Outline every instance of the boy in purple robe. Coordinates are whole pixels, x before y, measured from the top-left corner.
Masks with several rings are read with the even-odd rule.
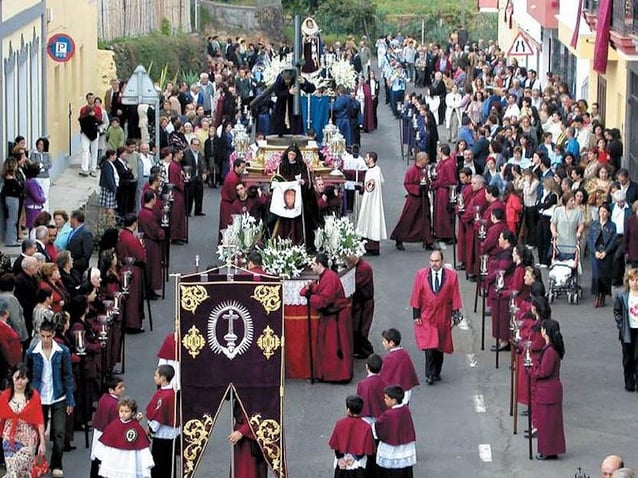
[[[371,426],[360,417],[364,403],[364,399],[357,395],[351,395],[346,398],[346,416],[336,423],[328,445],[335,451],[334,472],[334,478],[365,478],[368,456],[372,456],[375,451],[375,446]]]
[[[384,390],[388,383],[378,374],[382,368],[383,362],[382,358],[376,354],[371,354],[367,359],[366,363],[367,377],[361,380],[357,385],[357,395],[361,396],[364,402],[361,414],[364,420],[371,424],[387,409],[384,399]]]
[[[416,462],[416,435],[414,425],[409,407],[403,402],[404,392],[400,385],[391,385],[385,388],[385,402],[388,408],[376,421],[374,427],[375,435],[379,441],[377,450],[376,463],[380,470],[379,476],[391,476],[397,478],[413,478],[412,468]]]
[[[391,328],[382,332],[383,341],[382,342],[384,349],[388,351],[383,360],[383,365],[380,372],[380,376],[389,384],[395,384],[400,385],[403,391],[402,402],[408,405],[411,394],[411,389],[419,384],[419,380],[413,363],[407,351],[400,346],[401,340],[401,334],[396,328]]]

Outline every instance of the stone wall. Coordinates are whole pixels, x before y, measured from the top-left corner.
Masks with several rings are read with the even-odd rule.
[[[202,0],[199,8],[205,8],[215,20],[216,24],[222,25],[229,30],[234,31],[253,32],[258,31],[262,32],[270,38],[277,39],[282,38],[283,20],[283,11],[280,2],[269,3],[263,0],[258,2],[257,6],[245,6],[233,5],[206,0]]]

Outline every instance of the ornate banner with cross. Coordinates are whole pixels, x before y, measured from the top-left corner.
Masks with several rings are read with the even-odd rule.
[[[284,323],[283,282],[262,276],[236,275],[233,281],[227,281],[227,275],[197,274],[178,278],[177,284],[178,332],[181,367],[181,396],[183,476],[189,478],[196,476],[196,471],[225,400],[231,397],[235,400],[235,407],[245,418],[268,466],[277,478],[287,477],[284,444],[283,415],[284,391]]]

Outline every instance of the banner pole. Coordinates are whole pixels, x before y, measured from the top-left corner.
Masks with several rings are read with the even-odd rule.
[[[231,435],[234,430],[233,423],[234,425],[234,403],[235,399],[234,394],[234,389],[232,385],[229,387],[230,405],[230,417]],[[235,445],[231,441],[230,446],[230,478],[235,478],[235,470],[234,453],[234,449]]]
[[[311,310],[311,306],[309,297],[306,298],[307,302],[306,306],[307,308],[307,312],[308,334],[308,343],[309,357],[311,380],[311,384],[315,383],[314,378],[315,380],[314,373],[314,363],[312,337],[312,325]]]
[[[175,307],[174,334],[174,356],[180,369],[178,375],[180,378],[180,388],[181,390],[181,359],[180,355],[181,331],[180,305],[179,286],[181,276],[179,273],[175,275]],[[178,438],[180,441],[180,450],[184,451],[183,438],[182,432],[180,435],[173,440],[172,447],[172,463],[171,478],[175,478],[177,471],[175,464],[176,456],[176,445]],[[180,390],[175,389],[176,382],[173,386],[175,393],[175,406],[173,412],[173,424],[178,425],[177,418],[183,416],[178,410],[181,412],[181,395]],[[179,472],[179,476],[183,476],[183,457],[180,451]],[[176,380],[175,376],[172,380]],[[179,426],[181,430],[181,422]]]

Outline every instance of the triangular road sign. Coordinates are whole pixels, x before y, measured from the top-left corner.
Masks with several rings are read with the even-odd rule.
[[[149,104],[154,104],[157,100],[159,95],[151,79],[142,65],[138,65],[128,81],[121,97],[122,103],[126,105]]]
[[[519,31],[512,44],[506,56],[530,56],[534,54],[532,47],[529,41],[522,32]]]

